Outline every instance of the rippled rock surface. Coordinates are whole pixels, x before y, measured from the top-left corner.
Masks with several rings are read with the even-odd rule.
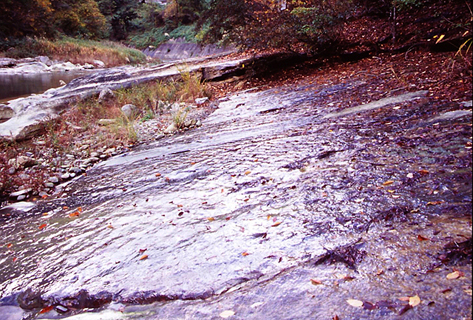
[[[348,109],[337,107],[337,103],[350,98],[352,92],[366,90],[368,83],[355,82],[326,85],[309,83],[260,91],[249,90],[220,101],[219,108],[196,129],[161,140],[101,163],[70,183],[71,191],[58,200],[40,202],[26,213],[5,213],[1,231],[4,236],[0,254],[0,293],[5,309],[18,304],[30,314],[46,311],[38,318],[52,318],[59,314],[70,316],[87,308],[88,313],[73,318],[142,319],[216,319],[229,317],[236,319],[364,319],[372,318],[398,319],[400,315],[410,319],[467,318],[471,312],[471,253],[466,245],[457,250],[454,244],[471,240],[471,113],[456,102],[437,103],[423,91],[395,94],[370,104]]]

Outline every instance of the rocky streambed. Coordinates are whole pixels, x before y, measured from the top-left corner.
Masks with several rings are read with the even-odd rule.
[[[419,88],[385,90],[384,78],[360,74],[339,82],[302,80],[296,84],[245,90],[219,100],[218,107],[198,128],[152,142],[103,161],[72,180],[57,198],[2,212],[4,221],[0,228],[4,236],[0,251],[0,312],[6,320],[27,317],[45,319],[68,317],[72,319],[223,319],[354,319],[471,319],[471,101],[438,100],[435,92]],[[352,97],[364,97],[368,100],[357,104]]]

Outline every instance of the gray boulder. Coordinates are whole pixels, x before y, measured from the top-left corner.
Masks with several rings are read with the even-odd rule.
[[[14,110],[6,105],[2,104],[0,104],[0,122],[5,121],[13,117],[15,114]]]
[[[125,104],[121,109],[122,113],[124,114],[127,119],[133,119],[137,116],[139,115],[140,111],[138,107],[132,104]]]

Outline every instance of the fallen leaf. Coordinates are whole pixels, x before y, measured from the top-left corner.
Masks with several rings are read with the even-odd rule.
[[[77,212],[74,212],[68,215],[70,219],[71,218],[79,216],[79,211],[75,211]]]
[[[453,290],[450,288],[448,288],[441,291],[443,293],[451,292]]]
[[[430,201],[426,204],[429,205],[436,205],[444,203],[444,201]]]
[[[384,274],[384,270],[381,269],[376,272],[377,275],[381,275]]]
[[[385,181],[383,184],[383,186],[387,186],[392,184],[395,182],[391,180],[387,180],[389,181]]]
[[[207,220],[209,221],[213,221],[216,219],[212,217],[208,217]]]
[[[248,256],[249,254],[249,253],[245,251],[245,252],[242,253],[242,256]]]
[[[419,172],[418,173],[422,174],[423,175],[429,174],[429,171],[422,169],[417,171]]]
[[[39,228],[40,230],[44,229],[47,225],[48,224],[44,223],[40,225]]]
[[[6,246],[8,247],[6,248],[11,248],[12,247],[12,243],[8,243]]]
[[[374,304],[370,302],[366,301],[364,301],[363,304],[363,308],[367,310],[373,310],[377,308],[377,305]]]
[[[67,210],[70,208],[67,206],[63,206],[63,208],[62,206],[63,210]]]
[[[42,195],[42,199],[45,199],[49,196],[46,195]]]
[[[42,216],[46,216],[50,213],[46,212],[42,214]]]
[[[156,177],[160,177],[161,175],[161,173],[156,173],[155,175]]]
[[[406,305],[400,310],[398,314],[401,315],[408,311],[408,310],[412,309],[412,306],[409,304]]]
[[[251,173],[252,172],[248,170],[248,171],[245,172],[245,175],[247,175]]]
[[[140,260],[144,260],[148,258],[148,255],[143,255],[138,259]]]
[[[180,208],[184,206],[182,204],[178,204],[177,207]]]
[[[397,299],[400,299],[398,300],[405,301],[409,301],[410,299],[410,297],[402,297]]]
[[[332,319],[333,320],[339,320],[339,318],[336,314]]]
[[[235,313],[235,312],[231,310],[228,310],[224,311],[219,315],[220,317],[225,319],[230,317],[236,314]]]
[[[457,279],[464,275],[463,272],[457,270],[453,272],[448,274],[446,277],[449,281],[450,280]]]
[[[281,223],[280,221],[275,223],[270,227],[275,227],[280,225],[282,222]]]
[[[17,261],[17,257],[13,257],[12,261],[15,262]]]
[[[82,212],[82,207],[78,207],[77,210],[78,212]]]
[[[426,241],[431,239],[425,237],[421,235],[419,235],[417,236],[418,240],[422,241]]]
[[[316,285],[322,284],[323,283],[319,280],[315,279],[310,279],[311,283],[311,284]]]
[[[54,306],[47,306],[49,307],[45,307],[38,313],[42,314],[46,313],[52,310],[53,310]]]
[[[435,44],[437,44],[446,36],[443,34],[441,35],[440,35]]]
[[[114,228],[111,224],[106,227],[110,229],[114,229]]]
[[[413,307],[414,307],[420,304],[421,301],[419,296],[417,295],[416,295],[412,297],[409,297],[409,305]]]
[[[139,253],[143,253],[148,249],[146,248],[144,249],[139,249]]]
[[[359,300],[352,299],[348,299],[346,300],[348,304],[354,307],[361,307],[363,306],[363,302]]]

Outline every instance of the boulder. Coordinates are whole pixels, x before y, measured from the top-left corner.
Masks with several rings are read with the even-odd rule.
[[[125,104],[121,109],[122,112],[127,119],[133,119],[140,114],[140,109],[136,106],[132,104]]]
[[[8,106],[3,104],[0,104],[0,122],[5,121],[13,117],[15,114],[14,110]]]
[[[99,94],[98,100],[100,103],[112,100],[114,97],[115,99],[115,95],[113,92],[110,88],[106,88],[102,90],[101,90]]]

